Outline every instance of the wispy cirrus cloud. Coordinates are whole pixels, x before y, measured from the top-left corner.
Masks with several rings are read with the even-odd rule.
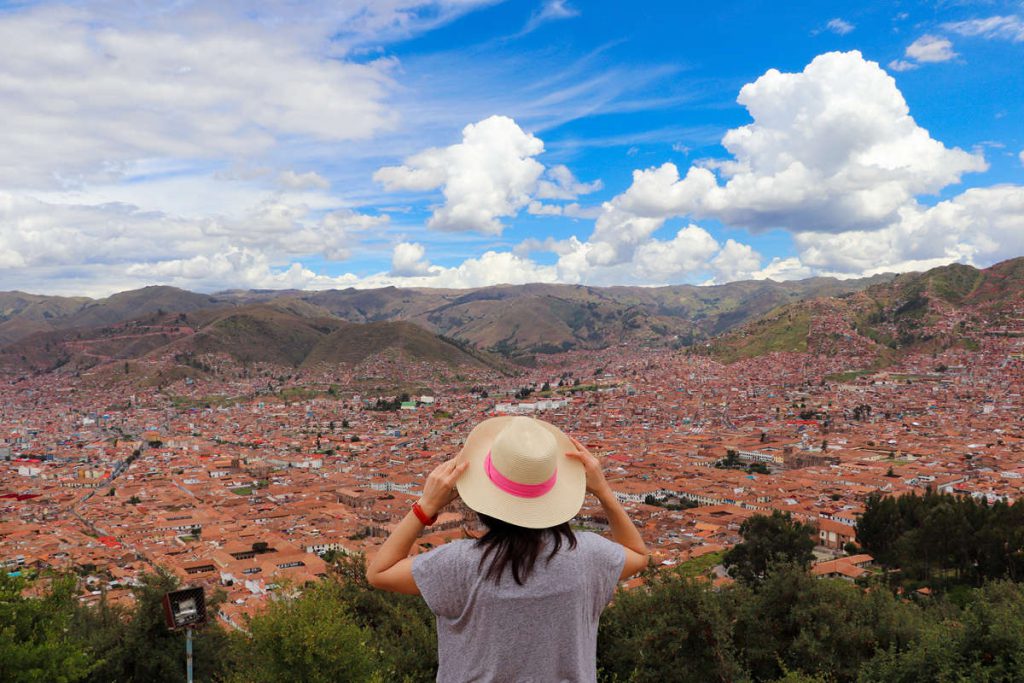
[[[956,22],[951,22],[943,24],[944,29],[963,36],[978,37],[992,40],[997,39],[1015,42],[1024,42],[1024,19],[1017,15],[1007,15],[973,19]]]
[[[957,53],[953,49],[952,43],[948,38],[926,34],[916,40],[906,48],[906,56],[922,63],[935,63],[948,61],[956,57]]]
[[[254,27],[144,28],[101,22],[84,10],[46,6],[0,16],[0,57],[6,72],[0,87],[0,116],[8,123],[0,129],[0,146],[5,150],[0,166],[0,181],[8,187],[62,185],[116,177],[126,164],[149,159],[232,159],[264,154],[288,136],[337,141],[367,138],[396,122],[385,100],[392,83],[386,65],[325,60],[309,50]],[[60,48],[55,50],[54,36],[59,36]]]
[[[521,37],[534,31],[542,25],[554,21],[569,19],[580,15],[580,11],[569,4],[568,0],[544,0],[542,6],[533,12],[525,25],[514,37]]]
[[[852,32],[856,28],[855,25],[841,18],[833,18],[827,22],[826,27],[829,31],[839,35],[846,35]]]

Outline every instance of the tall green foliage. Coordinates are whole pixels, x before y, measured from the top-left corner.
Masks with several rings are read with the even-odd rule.
[[[69,683],[83,680],[96,666],[95,657],[68,631],[74,608],[74,581],[69,577],[55,580],[41,599],[30,598],[23,595],[26,583],[23,579],[9,576],[6,571],[0,571],[0,680],[12,683]]]
[[[634,681],[638,683],[700,683],[706,681],[731,681],[741,679],[743,672],[735,646],[734,625],[740,604],[751,597],[745,588],[716,595],[693,581],[675,573],[667,572],[650,576],[644,588],[617,594],[614,603],[602,616],[598,641],[598,667],[607,681]]]
[[[377,654],[371,646],[370,632],[357,624],[342,596],[340,583],[327,581],[314,585],[295,600],[282,599],[271,603],[265,612],[254,618],[249,626],[251,636],[235,635],[236,666],[229,676],[228,681],[240,683],[362,683],[372,680],[379,666]]]
[[[941,608],[933,610],[932,618],[925,621],[908,646],[903,648],[889,647],[865,663],[858,680],[867,683],[915,683],[919,681],[938,681],[990,683],[1024,680],[1024,591],[1020,585],[1007,582],[994,582],[972,593],[969,602],[962,611],[950,612]]]
[[[1024,586],[1008,581],[989,582],[980,588],[961,587],[954,599],[939,598],[921,602],[903,599],[879,584],[865,589],[846,582],[811,578],[800,564],[774,562],[759,580],[717,590],[673,570],[649,574],[643,587],[619,592],[602,617],[598,640],[598,671],[602,683],[652,682],[827,683],[995,682],[1024,680]],[[437,669],[433,618],[418,598],[379,592],[365,585],[361,560],[345,558],[324,581],[305,587],[300,596],[275,600],[242,631],[228,635],[213,623],[196,637],[196,679],[221,683],[328,681],[379,683],[433,681]],[[41,598],[23,597],[24,582],[0,575],[0,681],[122,682],[184,681],[183,635],[165,630],[159,599],[176,581],[165,575],[149,576],[137,590],[137,604],[129,612],[106,604],[78,606],[71,578],[34,586]]]
[[[770,515],[755,515],[743,522],[739,530],[744,541],[734,547],[726,554],[723,562],[729,569],[730,575],[747,584],[753,584],[763,579],[775,563],[795,563],[806,568],[813,558],[815,528],[792,519],[790,515],[776,510]]]
[[[935,493],[929,490],[922,497],[915,494],[893,497],[871,496],[866,503],[866,508],[857,525],[858,543],[887,568],[899,568],[908,582],[930,583],[940,588],[958,584],[981,585],[985,580],[1005,578],[1019,581],[1024,579],[1024,504],[998,502],[992,505],[969,497]]]
[[[887,591],[873,591],[866,594],[859,588],[846,582],[812,578],[800,565],[774,565],[755,592],[741,601],[736,617],[735,638],[745,670],[756,680],[771,680],[789,671],[812,675],[822,674],[838,680],[854,680],[861,665],[873,656],[878,648],[903,647],[920,626],[920,611],[916,606],[901,604]]]
[[[97,683],[120,681],[139,683],[180,683],[186,676],[185,633],[178,631],[169,631],[165,623],[162,605],[163,596],[178,587],[178,581],[173,575],[163,572],[144,576],[139,586],[134,588],[135,606],[129,611],[108,605],[105,600],[95,607],[76,609],[72,623],[72,632],[94,655],[98,664],[86,680]],[[215,618],[219,595],[210,595],[207,606],[212,622],[195,632],[193,645],[195,681],[216,681],[231,668],[231,661],[226,657],[228,637]]]
[[[652,578],[645,587],[619,594],[602,618],[598,644],[598,661],[603,681],[672,682],[805,680],[855,681],[862,666],[881,651],[903,652],[926,622],[926,615],[918,605],[901,602],[886,590],[865,592],[850,583],[812,578],[797,564],[775,564],[755,588],[740,584],[718,592],[668,571]]]
[[[371,588],[366,580],[365,563],[363,556],[343,556],[334,564],[332,578],[340,587],[339,597],[347,606],[357,623],[372,634],[371,644],[379,654],[382,671],[387,681],[435,681],[437,667],[437,644],[435,618],[420,597],[384,592]]]

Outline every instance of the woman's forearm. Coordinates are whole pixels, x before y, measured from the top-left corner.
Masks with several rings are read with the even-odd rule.
[[[411,549],[423,528],[423,524],[410,509],[381,547],[367,567],[366,573],[368,581],[373,585],[376,576],[392,567],[397,563],[408,556]]]
[[[607,485],[595,494],[602,506],[608,519],[612,537],[619,544],[642,555],[647,555],[648,551],[640,533],[612,491]]]
[[[411,568],[398,566],[396,572],[399,576],[380,576],[392,569],[408,556],[412,547],[425,525],[411,509],[403,518],[389,536],[367,567],[366,576],[371,585],[400,592],[417,593],[411,574]],[[467,467],[469,463],[458,463],[453,459],[436,466],[425,481],[423,494],[418,503],[422,513],[432,518],[454,499],[456,495],[455,483]]]

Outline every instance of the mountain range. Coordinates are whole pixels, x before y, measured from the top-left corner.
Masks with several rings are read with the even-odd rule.
[[[338,363],[354,365],[388,349],[415,359],[458,365],[505,367],[514,362],[528,364],[535,355],[577,349],[598,349],[620,344],[695,347],[730,362],[776,350],[850,354],[877,366],[908,350],[975,344],[979,325],[992,325],[1019,314],[1024,282],[1023,258],[1004,262],[983,270],[957,264],[917,273],[848,280],[817,278],[789,282],[747,281],[713,286],[621,287],[539,284],[496,286],[468,290],[387,288],[314,291],[235,290],[203,295],[167,286],[152,286],[99,299],[34,295],[17,292],[0,293],[0,366],[9,370],[42,372],[59,368],[79,369],[110,361],[162,357],[190,362],[204,354],[226,353],[242,363],[263,362],[299,368]]]
[[[0,361],[13,359],[37,371],[74,356],[74,349],[90,341],[104,343],[106,352],[95,356],[117,358],[158,351],[162,342],[186,345],[177,338],[191,335],[198,352],[226,351],[245,360],[265,360],[300,366],[313,352],[317,335],[357,335],[355,324],[407,322],[448,339],[454,346],[521,360],[535,354],[582,348],[601,348],[620,343],[687,344],[713,336],[785,304],[810,298],[856,292],[891,275],[859,280],[813,279],[792,282],[752,281],[715,286],[611,287],[535,284],[462,290],[381,288],[368,290],[286,291],[234,290],[207,295],[165,286],[154,286],[119,293],[103,299],[33,295],[20,292],[0,293]],[[129,324],[154,328],[143,338],[122,328]],[[329,358],[331,354],[319,350],[312,358]],[[259,355],[243,349],[260,347]]]

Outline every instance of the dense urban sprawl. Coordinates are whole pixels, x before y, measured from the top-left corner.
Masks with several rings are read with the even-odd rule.
[[[913,355],[879,373],[859,373],[842,348],[832,355],[775,353],[725,366],[694,351],[621,347],[546,357],[517,376],[502,377],[489,370],[443,368],[380,355],[356,367],[318,374],[260,366],[241,367],[224,357],[204,358],[207,379],[183,377],[146,387],[136,382],[92,382],[88,370],[77,376],[54,373],[16,378],[0,385],[0,562],[10,573],[49,568],[75,572],[92,600],[131,601],[131,587],[142,574],[163,566],[188,584],[220,587],[228,594],[217,615],[230,626],[242,627],[280,585],[301,585],[324,574],[332,555],[361,552],[371,555],[418,496],[424,477],[436,464],[455,455],[472,426],[492,414],[528,414],[554,422],[602,456],[614,490],[641,528],[657,564],[670,567],[738,544],[740,523],[754,514],[782,510],[818,529],[816,574],[854,579],[870,569],[871,557],[857,552],[855,524],[869,495],[934,490],[1013,502],[1024,490],[1024,340],[1016,329],[983,336],[979,349]],[[455,505],[419,538],[417,553],[475,529],[473,514]],[[366,388],[395,377],[425,393],[370,393]],[[603,529],[600,507],[589,500],[576,521],[583,527]],[[732,581],[720,567],[707,575],[714,582]]]

